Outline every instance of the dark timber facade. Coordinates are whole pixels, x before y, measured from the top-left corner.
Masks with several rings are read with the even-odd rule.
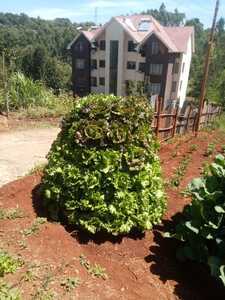
[[[91,48],[91,44],[84,35],[80,35],[80,37],[75,41],[71,47],[72,59],[72,77],[73,93],[75,97],[75,95],[84,96],[89,94],[91,90],[90,88],[91,84],[91,61],[90,56]]]

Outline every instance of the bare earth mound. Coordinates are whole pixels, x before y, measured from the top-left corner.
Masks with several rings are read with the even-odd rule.
[[[33,175],[9,184],[0,189],[0,210],[10,209],[18,207],[24,214],[21,218],[5,219],[0,219],[0,247],[11,254],[20,255],[25,264],[14,274],[5,275],[4,280],[20,290],[22,295],[22,299],[44,299],[43,295],[53,295],[51,299],[133,299],[163,300],[168,299],[203,300],[212,299],[225,299],[225,292],[223,287],[209,275],[208,270],[203,267],[193,263],[177,263],[175,256],[176,242],[162,238],[162,232],[166,231],[171,222],[171,217],[180,212],[189,199],[183,197],[181,193],[191,179],[199,175],[204,162],[212,160],[215,153],[221,151],[221,147],[225,142],[225,136],[220,133],[201,133],[197,139],[190,136],[178,138],[171,143],[163,145],[160,153],[163,169],[164,177],[167,182],[168,210],[161,225],[156,227],[142,236],[132,236],[120,238],[111,238],[99,235],[93,239],[85,234],[63,226],[57,223],[44,222],[35,227],[33,223],[37,217],[44,217],[38,194],[38,186],[40,182],[40,174]],[[65,288],[64,281],[75,277],[80,279],[77,288],[73,285],[69,288]],[[180,168],[187,161],[182,176],[177,177],[176,170]],[[90,266],[95,266],[96,263],[100,268],[101,272],[91,272]],[[209,143],[214,144],[213,154],[208,154]],[[178,178],[180,182],[178,188],[174,183]]]

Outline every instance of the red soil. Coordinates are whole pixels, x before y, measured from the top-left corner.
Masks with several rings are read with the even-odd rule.
[[[163,175],[166,181],[173,176],[180,162],[189,155],[191,159],[188,165],[187,170],[179,188],[175,188],[169,185],[167,189],[168,203],[168,209],[160,226],[155,226],[153,231],[148,231],[142,236],[132,236],[117,238],[112,238],[100,235],[93,238],[83,233],[74,232],[58,223],[47,222],[40,226],[40,231],[24,238],[21,231],[30,226],[37,216],[44,216],[41,206],[41,200],[38,196],[38,185],[40,181],[40,174],[32,175],[9,184],[0,189],[0,208],[14,208],[18,206],[27,215],[23,218],[12,220],[0,220],[0,247],[10,253],[18,255],[25,261],[24,266],[15,273],[6,276],[6,280],[22,291],[22,299],[42,299],[40,294],[49,291],[54,291],[53,299],[126,299],[160,300],[169,299],[199,300],[216,299],[225,299],[225,290],[219,282],[210,276],[207,268],[191,262],[181,263],[175,259],[176,241],[162,237],[162,233],[166,231],[171,222],[171,217],[179,213],[190,200],[182,196],[181,192],[192,179],[200,175],[203,162],[213,158],[204,156],[209,142],[217,144],[215,153],[221,151],[221,147],[225,142],[225,136],[218,132],[210,133],[205,132],[200,134],[198,138],[187,136],[175,139],[169,143],[162,145],[160,153],[163,169]],[[105,280],[91,276],[80,263],[79,257],[83,253],[92,265],[96,263],[103,267],[109,277]],[[80,277],[81,285],[67,293],[60,284],[64,278]],[[32,270],[35,279],[25,280],[24,275],[27,270]],[[195,150],[189,148],[193,144],[197,145]]]

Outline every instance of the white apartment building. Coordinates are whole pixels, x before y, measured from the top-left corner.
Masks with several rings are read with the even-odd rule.
[[[91,92],[120,95],[128,95],[130,86],[137,86],[141,87],[150,95],[161,95],[166,101],[173,100],[179,101],[181,107],[185,99],[187,90],[191,61],[194,50],[194,27],[164,27],[151,16],[145,15],[133,15],[131,16],[124,16],[114,17],[102,27],[94,27],[87,31],[81,31],[77,37],[72,41],[68,47],[71,51],[72,57],[72,66],[73,72],[72,77],[74,94],[83,96]]]

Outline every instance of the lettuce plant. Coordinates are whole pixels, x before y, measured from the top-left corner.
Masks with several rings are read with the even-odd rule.
[[[192,197],[192,201],[191,204],[185,207],[180,220],[173,233],[165,234],[175,238],[181,241],[181,245],[177,252],[178,259],[188,259],[197,261],[208,265],[211,271],[212,276],[220,278],[225,286],[225,157],[222,155],[217,155],[214,162],[210,165],[206,174],[202,178],[196,179],[189,185],[189,192]]]
[[[159,223],[165,209],[165,200],[161,176],[159,159],[157,154],[158,144],[152,133],[151,126],[153,113],[149,104],[145,98],[131,97],[127,98],[101,95],[91,95],[80,100],[72,111],[62,122],[62,128],[48,155],[48,164],[45,169],[42,184],[44,203],[51,217],[57,220],[62,216],[69,224],[73,224],[92,233],[99,231],[105,231],[114,235],[128,233],[134,228],[140,230],[151,229],[153,224]]]

